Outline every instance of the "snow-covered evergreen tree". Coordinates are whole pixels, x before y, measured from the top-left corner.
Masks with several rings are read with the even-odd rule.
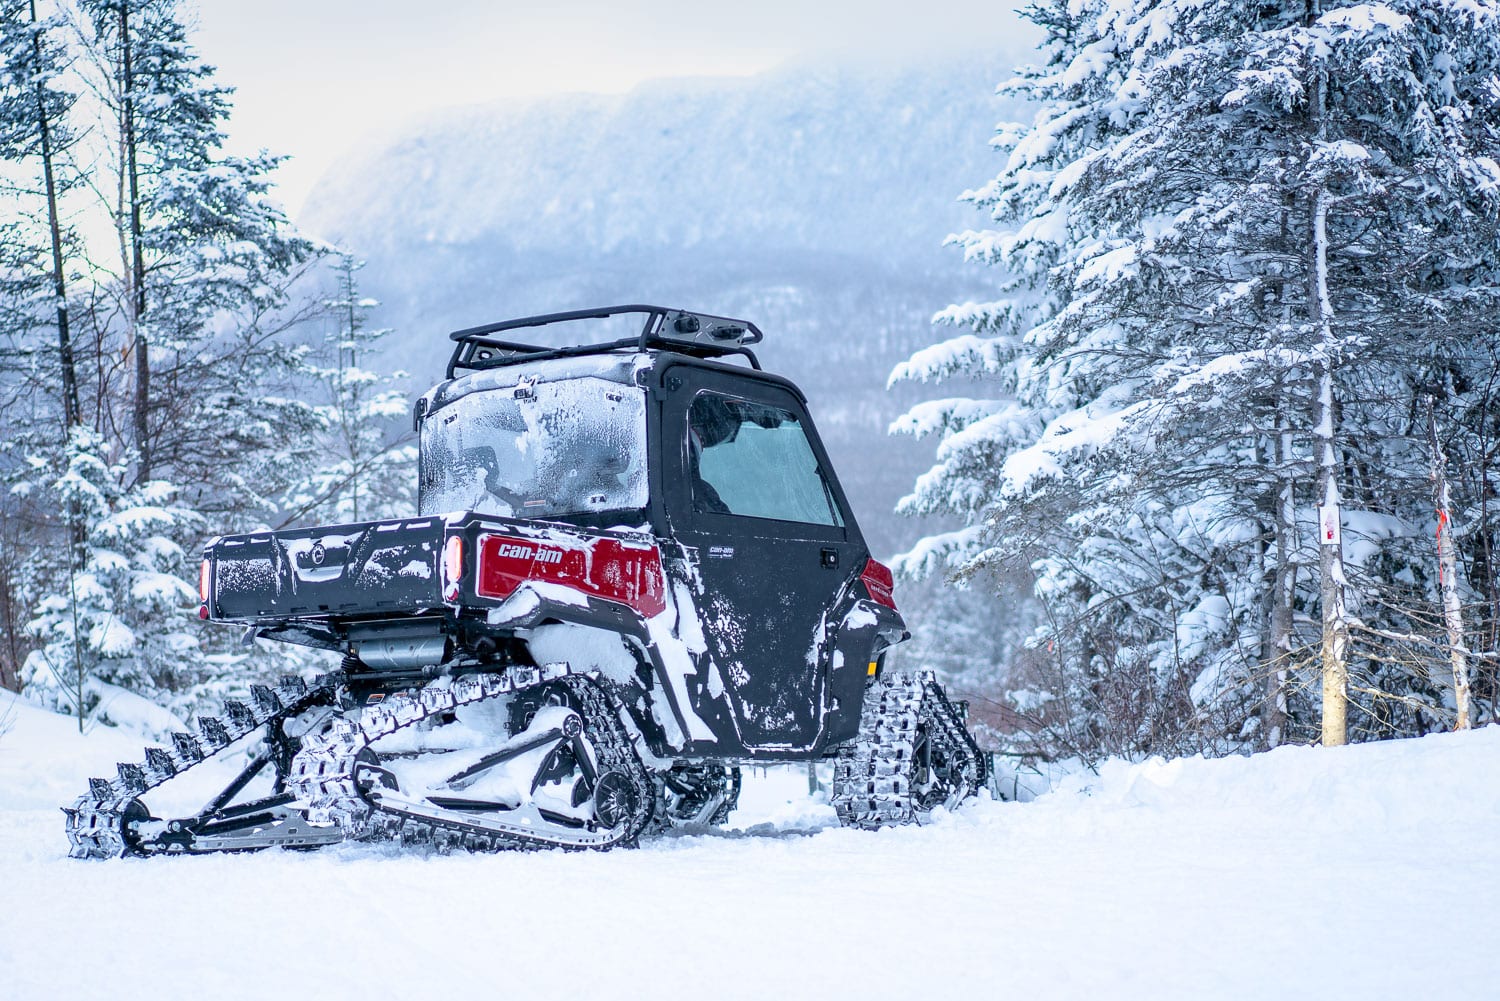
[[[318,421],[294,389],[304,354],[282,335],[317,309],[315,301],[294,302],[292,290],[316,260],[316,247],[289,225],[280,208],[269,199],[269,173],[278,161],[269,154],[238,158],[221,152],[231,95],[188,41],[186,24],[175,0],[77,0],[92,67],[91,84],[103,101],[102,144],[92,167],[113,179],[104,190],[120,259],[113,281],[98,288],[111,305],[91,308],[98,336],[128,352],[129,372],[109,374],[110,426],[129,429],[132,480],[168,479],[193,484],[194,504],[215,506],[214,490],[253,491],[251,505],[264,511],[297,464],[285,461]]]
[[[54,488],[62,503],[82,512],[90,531],[84,547],[86,563],[67,566],[66,590],[42,599],[29,629],[43,644],[29,656],[21,675],[30,696],[60,709],[109,721],[109,699],[117,688],[165,703],[170,693],[180,691],[202,670],[200,630],[193,628],[198,592],[185,581],[195,563],[186,548],[204,532],[201,516],[175,503],[174,489],[160,481],[122,493],[118,487],[122,471],[108,468],[99,460],[100,442],[82,428],[74,434],[67,452],[67,466]]]
[[[40,16],[35,0],[8,0],[0,9],[0,162],[10,168],[0,173],[19,195],[12,211],[0,216],[0,305],[8,331],[26,330],[47,319],[56,322],[56,347],[55,372],[65,423],[73,424],[81,420],[77,376],[68,313],[65,259],[73,250],[77,237],[63,221],[60,202],[81,179],[72,171],[61,169],[60,161],[75,140],[67,121],[77,97],[57,85],[71,58],[57,37],[64,21],[59,14]]]
[[[1494,4],[1240,4],[1139,0],[1037,4],[1028,15],[1048,31],[1047,63],[1022,70],[1004,89],[1038,102],[1032,124],[1003,126],[997,141],[1009,157],[997,179],[967,196],[1000,226],[955,237],[968,257],[1004,270],[1000,298],[948,308],[938,318],[971,331],[920,353],[894,372],[893,379],[983,378],[987,399],[966,396],[919,405],[896,428],[940,437],[937,463],[904,504],[908,511],[963,514],[967,529],[924,542],[902,562],[907,571],[943,566],[962,575],[985,566],[1031,567],[1050,622],[1036,637],[1055,657],[1051,699],[1068,707],[1067,744],[1099,754],[1227,747],[1309,736],[1318,700],[1310,697],[1308,613],[1325,612],[1323,665],[1354,657],[1362,734],[1412,730],[1442,719],[1441,698],[1417,671],[1394,679],[1378,650],[1349,649],[1351,624],[1381,620],[1390,581],[1410,574],[1409,544],[1425,534],[1426,495],[1387,496],[1427,467],[1413,452],[1413,429],[1389,422],[1448,348],[1470,343],[1492,305],[1496,275],[1493,81],[1500,64]],[[1348,570],[1340,546],[1314,544],[1313,501],[1342,504]],[[1400,720],[1387,710],[1412,703],[1429,708]]]
[[[409,413],[405,391],[393,387],[406,376],[402,372],[380,374],[361,365],[391,330],[368,327],[369,312],[380,304],[360,294],[358,274],[364,263],[345,251],[334,256],[335,293],[323,302],[330,329],[308,363],[326,396],[318,411],[327,429],[318,437],[320,460],[306,480],[294,486],[285,505],[291,518],[347,522],[406,516],[416,511],[415,491],[417,454],[410,444]]]
[[[54,465],[38,455],[58,456],[69,430],[81,421],[80,400],[67,297],[69,276],[64,260],[77,252],[78,240],[64,218],[61,202],[82,180],[62,163],[74,141],[68,118],[77,98],[58,84],[73,58],[59,39],[63,19],[54,11],[42,12],[32,0],[9,0],[0,7],[0,194],[0,328],[5,334],[0,351],[0,405],[11,420],[0,440],[0,514],[5,523],[0,548],[0,608],[7,640],[0,652],[0,685],[14,685],[32,641],[24,627],[39,593],[38,570],[47,565],[46,545],[52,532],[61,527],[74,562],[81,560],[84,529],[81,511],[58,507],[33,474]]]

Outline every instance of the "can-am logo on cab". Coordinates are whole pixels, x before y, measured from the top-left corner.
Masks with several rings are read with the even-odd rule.
[[[558,564],[562,562],[563,555],[562,551],[518,544],[506,543],[500,545],[496,552],[496,556],[523,559],[530,559],[534,558],[537,562],[549,564]]]

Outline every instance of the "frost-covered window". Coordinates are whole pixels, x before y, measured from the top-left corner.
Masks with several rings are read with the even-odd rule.
[[[689,468],[694,507],[698,512],[730,514],[836,527],[843,523],[827,481],[799,419],[790,411],[712,393],[701,393],[692,401],[689,418]]]
[[[495,515],[534,518],[641,509],[647,506],[645,402],[642,389],[595,378],[574,379],[471,393],[432,413],[422,424],[420,510],[425,514],[471,511]]]

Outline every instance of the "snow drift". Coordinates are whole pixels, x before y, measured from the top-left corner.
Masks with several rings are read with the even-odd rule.
[[[125,990],[160,997],[260,998],[281,989],[319,997],[399,998],[504,994],[531,997],[916,997],[920,996],[1139,997],[1429,996],[1457,988],[1446,948],[1488,925],[1488,902],[1500,889],[1500,864],[1484,848],[1500,815],[1500,793],[1488,779],[1500,765],[1500,728],[1330,750],[1294,746],[1249,758],[1108,763],[1098,776],[1074,777],[1030,804],[977,802],[924,827],[868,833],[841,829],[795,770],[753,774],[730,829],[671,838],[608,854],[404,855],[387,846],[350,845],[316,852],[83,863],[67,860],[58,805],[76,795],[85,779],[137,754],[139,741],[116,730],[77,736],[72,722],[0,695],[0,841],[8,906],[0,912],[0,961],[7,999],[93,998]]]

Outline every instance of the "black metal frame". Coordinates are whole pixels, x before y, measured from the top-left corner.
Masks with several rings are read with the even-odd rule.
[[[763,334],[756,325],[748,321],[673,308],[642,304],[630,304],[545,314],[496,322],[455,331],[448,335],[456,344],[446,370],[446,378],[452,380],[459,369],[480,370],[547,359],[588,355],[628,349],[640,351],[657,348],[708,359],[737,355],[745,356],[756,371],[762,368],[748,345],[762,342]],[[597,344],[556,348],[498,339],[488,336],[505,331],[633,313],[646,315],[640,335]]]

